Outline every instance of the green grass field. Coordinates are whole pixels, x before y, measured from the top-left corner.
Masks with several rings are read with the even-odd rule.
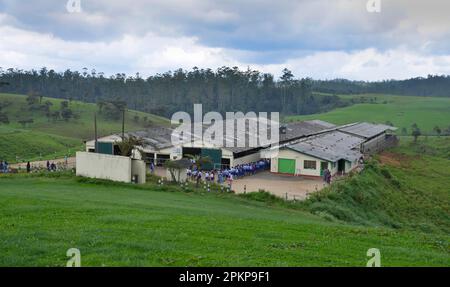
[[[80,119],[71,119],[67,122],[60,120],[55,122],[48,120],[42,112],[31,112],[27,110],[26,96],[22,95],[6,94],[0,94],[0,102],[7,102],[12,103],[3,110],[9,117],[10,125],[0,124],[0,159],[6,159],[11,162],[15,162],[17,157],[21,160],[30,160],[39,159],[42,154],[42,159],[53,158],[73,154],[74,151],[82,149],[83,145],[82,140],[86,140],[94,138],[94,129],[93,124],[94,114],[98,109],[96,105],[74,101],[70,102],[70,108],[75,112],[80,115]],[[131,131],[145,129],[145,125],[142,120],[145,117],[154,124],[168,124],[167,119],[153,115],[135,111],[128,110],[126,120],[126,130]],[[121,131],[121,121],[113,121],[98,115],[98,131],[99,135],[106,135]],[[42,103],[48,100],[53,103],[52,110],[59,110],[61,99],[43,98]],[[25,116],[32,118],[35,122],[24,127],[17,121]],[[133,119],[135,115],[139,116],[140,121],[136,123]]]
[[[385,123],[389,121],[399,128],[399,133],[402,128],[407,128],[408,135],[410,133],[412,124],[416,122],[423,133],[434,134],[433,129],[436,125],[442,129],[450,127],[450,98],[401,96],[374,94],[367,94],[365,95],[345,95],[340,97],[349,100],[353,98],[357,99],[361,97],[370,98],[376,98],[376,103],[371,103],[357,104],[346,107],[333,110],[326,113],[302,116],[291,116],[286,118],[286,121],[295,121],[317,119],[328,121],[337,124],[344,124],[353,122],[364,121],[378,123]]]
[[[365,254],[369,248],[380,248],[382,266],[450,266],[449,205],[449,183],[448,138],[420,139],[419,145],[411,145],[409,139],[405,139],[401,146],[391,151],[393,162],[382,158],[377,167],[340,183],[333,195],[323,194],[307,203],[285,203],[281,200],[267,201],[251,200],[252,196],[196,192],[184,193],[175,186],[158,187],[151,182],[141,187],[127,184],[106,183],[102,181],[82,180],[66,175],[59,177],[16,175],[0,176],[0,266],[65,266],[66,252],[71,247],[80,248],[82,266],[365,266],[368,259]],[[322,202],[321,213],[317,208],[317,202]],[[390,176],[380,169],[388,169]],[[398,161],[406,157],[406,162]],[[382,188],[387,190],[377,194]]]

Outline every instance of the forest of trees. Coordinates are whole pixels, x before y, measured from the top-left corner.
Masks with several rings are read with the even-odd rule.
[[[130,108],[165,116],[169,116],[176,111],[191,111],[194,103],[202,103],[205,111],[217,111],[221,112],[232,111],[278,111],[285,115],[296,114],[312,114],[351,104],[342,100],[334,94],[369,93],[384,93],[404,95],[433,96],[450,96],[450,76],[430,76],[426,78],[417,78],[401,81],[365,82],[342,80],[313,80],[308,78],[296,79],[290,70],[284,69],[280,78],[276,80],[273,75],[252,70],[240,70],[236,67],[222,67],[214,71],[210,69],[199,69],[195,67],[189,71],[180,69],[144,78],[139,75],[129,76],[122,74],[107,77],[102,73],[84,68],[82,72],[68,70],[59,72],[45,68],[29,71],[13,69],[4,70],[0,68],[0,92],[4,92],[60,98],[95,103],[106,111],[117,103],[123,103]],[[327,93],[331,95],[320,95],[313,92]]]
[[[340,79],[321,81],[322,80],[312,81],[312,90],[323,93],[344,94],[377,93],[393,94],[398,95],[421,96],[450,97],[450,76],[440,75],[430,75],[426,78],[419,77],[403,80],[388,80],[375,82],[351,81],[344,79]]]
[[[242,71],[237,68],[222,67],[217,70],[194,68],[190,71],[178,70],[143,78],[138,74],[131,76],[120,74],[108,77],[93,70],[89,72],[86,68],[81,72],[67,70],[60,73],[45,68],[28,71],[12,69],[0,70],[0,92],[45,96],[69,100],[78,100],[95,103],[106,110],[115,103],[124,102],[130,108],[161,115],[168,116],[177,111],[192,111],[193,103],[202,103],[204,111],[217,111],[221,112],[232,111],[268,111],[279,111],[286,115],[291,114],[312,114],[345,105],[337,96],[315,96],[312,92],[312,79],[295,79],[291,71],[284,69],[282,77],[275,79],[273,75],[251,70]]]

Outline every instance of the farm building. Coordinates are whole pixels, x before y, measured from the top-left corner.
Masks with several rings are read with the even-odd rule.
[[[194,155],[209,156],[212,160],[214,166],[210,168],[219,168],[223,166],[232,167],[238,165],[256,161],[262,158],[260,151],[268,146],[253,146],[249,145],[247,140],[243,147],[228,147],[224,144],[218,147],[212,143],[198,139],[184,143],[179,146],[174,146],[170,140],[175,129],[168,127],[155,127],[144,131],[130,132],[125,135],[132,135],[142,139],[145,144],[141,149],[144,155],[143,159],[147,162],[153,161],[159,164],[170,159],[174,160],[183,158],[187,155]],[[284,143],[303,138],[326,131],[335,127],[333,124],[321,121],[305,121],[303,122],[290,123],[280,127],[279,139],[279,143]],[[115,134],[98,138],[98,153],[119,154],[117,143],[121,141],[121,134]],[[95,140],[86,142],[86,151],[91,152],[95,152]],[[229,137],[224,137],[226,141],[236,142],[238,140],[236,136]],[[208,126],[202,127],[205,131]],[[245,135],[248,136],[248,130]]]
[[[364,155],[379,151],[389,146],[394,142],[395,136],[388,134],[387,132],[396,129],[390,126],[365,123],[355,123],[347,125],[333,128],[321,133],[314,135],[279,146],[277,153],[273,153],[273,149],[266,151],[267,157],[271,157],[271,172],[276,173],[307,176],[322,176],[324,170],[328,168],[332,175],[347,173],[358,167],[358,162]]]
[[[279,136],[278,155],[274,157],[268,153],[268,146],[249,146],[247,141],[244,147],[227,147],[225,143],[219,146],[204,140],[194,138],[177,146],[172,145],[171,139],[175,129],[168,127],[155,127],[144,131],[130,132],[126,134],[143,139],[144,145],[140,148],[143,152],[144,160],[148,163],[152,161],[158,164],[170,159],[175,160],[184,158],[188,155],[209,156],[213,162],[209,168],[233,167],[238,165],[256,161],[262,158],[271,158],[271,171],[276,173],[311,176],[320,176],[325,168],[329,169],[332,174],[341,173],[347,173],[352,170],[358,165],[358,161],[363,155],[377,152],[395,143],[396,137],[388,133],[396,129],[390,126],[365,123],[354,123],[341,126],[336,126],[330,123],[318,120],[290,123],[280,126]],[[117,143],[122,139],[119,134],[98,138],[98,153],[119,154]],[[95,151],[95,141],[86,142],[86,151]],[[224,136],[224,141],[238,142],[237,136]],[[208,126],[203,126],[203,130],[207,130]],[[136,153],[133,157],[140,157]],[[249,132],[246,130],[247,137]]]
[[[328,168],[332,175],[339,173],[345,173],[350,171],[357,167],[358,161],[362,156],[360,150],[360,146],[364,140],[360,138],[337,131],[333,131],[309,137],[302,140],[281,147],[276,157],[272,158],[271,165],[271,172],[296,175],[309,176],[319,176],[323,175],[323,170]]]
[[[364,122],[360,123],[351,124],[340,127],[338,130],[342,132],[362,138],[364,141],[361,147],[361,152],[368,154],[372,154],[380,151],[394,144],[396,144],[397,138],[389,132],[397,130],[397,128],[391,126],[379,124],[372,124]]]

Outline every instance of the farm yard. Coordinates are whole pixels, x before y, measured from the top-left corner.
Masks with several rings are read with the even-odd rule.
[[[326,186],[322,178],[315,178],[295,177],[287,175],[275,174],[265,171],[255,175],[235,180],[232,187],[236,193],[243,193],[245,192],[263,190],[282,198],[289,200],[303,200],[311,193],[321,190],[321,189]]]

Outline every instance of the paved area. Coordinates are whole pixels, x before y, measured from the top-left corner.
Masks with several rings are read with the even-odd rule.
[[[248,176],[234,181],[232,188],[236,193],[243,193],[245,186],[247,192],[262,190],[264,190],[281,197],[290,200],[302,200],[306,198],[308,194],[322,189],[325,185],[322,179],[314,179],[284,175],[275,174],[265,171],[252,176]]]

